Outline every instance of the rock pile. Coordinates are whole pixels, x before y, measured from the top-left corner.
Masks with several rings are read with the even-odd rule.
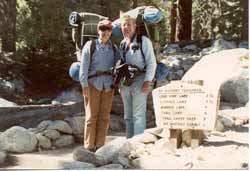
[[[219,168],[223,169],[232,168],[236,168],[240,169],[248,167],[248,153],[243,152],[248,150],[248,137],[239,137],[238,131],[243,131],[249,127],[245,124],[249,121],[244,119],[244,122],[234,122],[230,125],[220,119],[219,120],[224,130],[205,131],[206,137],[202,145],[195,149],[193,149],[186,144],[191,138],[189,134],[183,133],[182,138],[183,139],[182,148],[176,149],[170,142],[169,137],[170,135],[169,130],[161,128],[154,128],[145,130],[143,134],[138,135],[130,139],[118,138],[110,142],[99,149],[94,153],[87,150],[82,147],[76,148],[73,155],[74,162],[70,162],[63,165],[61,169],[86,169],[91,168],[100,169],[102,168],[117,169],[186,169],[206,168],[212,169]],[[228,111],[221,110],[219,113],[225,112],[224,115],[229,115]],[[239,157],[240,152],[244,157]],[[243,109],[234,109],[238,111]],[[225,145],[220,145],[221,143],[225,143]],[[219,158],[223,157],[223,161]],[[246,136],[249,134],[246,131]],[[234,138],[238,138],[237,139],[233,141]]]
[[[15,126],[10,128],[3,132],[0,136],[1,141],[0,142],[0,149],[8,152],[21,153],[33,152],[37,150],[47,150],[56,148],[60,148],[73,145],[75,142],[75,137],[83,136],[83,131],[84,117],[78,117],[76,118],[68,118],[69,122],[68,124],[66,121],[61,120],[51,121],[43,121],[35,128],[26,129],[19,126]]]
[[[63,120],[53,120],[55,121],[50,120],[42,121],[37,127],[28,129],[18,126],[11,127],[0,134],[0,149],[9,152],[21,153],[32,152],[39,150],[48,150],[52,149],[65,147],[70,146],[76,143],[82,143],[84,134],[84,126],[85,116],[76,116],[74,117],[68,117]],[[110,125],[110,131],[118,131],[124,128],[124,125],[122,125],[122,119],[116,116],[112,115]]]

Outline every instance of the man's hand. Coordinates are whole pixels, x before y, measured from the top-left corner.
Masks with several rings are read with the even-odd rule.
[[[83,92],[82,93],[84,97],[89,97],[89,87],[84,87],[82,88]]]
[[[151,89],[151,82],[149,81],[145,81],[143,84],[142,88],[142,92],[146,94],[147,95],[150,93]]]

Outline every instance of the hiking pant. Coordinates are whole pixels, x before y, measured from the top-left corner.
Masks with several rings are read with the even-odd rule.
[[[91,85],[89,85],[89,96],[88,98],[84,97],[85,109],[86,117],[85,115],[85,120],[84,141],[84,147],[88,149],[93,149],[98,148],[104,145],[107,132],[108,132],[110,116],[110,112],[112,107],[112,99],[114,91],[115,90],[111,90],[107,92],[105,90],[99,91],[94,87]]]
[[[146,115],[147,99],[147,95],[141,91],[143,82],[139,81],[141,82],[136,82],[134,83],[130,86],[126,86],[122,85],[120,89],[121,90],[121,94],[124,106],[124,117],[126,125],[126,138],[130,138],[136,135],[143,133],[146,128]]]

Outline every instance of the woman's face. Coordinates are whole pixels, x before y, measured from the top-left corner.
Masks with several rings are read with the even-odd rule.
[[[98,32],[99,36],[99,37],[103,43],[105,43],[109,40],[112,33],[112,29],[108,28],[99,28]]]

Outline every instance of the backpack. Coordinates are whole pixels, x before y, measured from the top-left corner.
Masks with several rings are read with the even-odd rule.
[[[80,81],[79,78],[80,64],[82,63],[79,61],[72,63],[69,69],[69,75],[73,80],[78,82]],[[96,47],[96,43],[95,39],[93,39],[91,40],[90,49],[90,65],[92,62],[93,54],[94,54]],[[114,55],[115,58],[116,51],[117,51],[115,46],[112,42],[112,48]],[[110,74],[105,72],[106,73],[100,73],[93,75],[90,76],[93,77],[105,74]],[[115,64],[115,59],[114,61],[114,66]]]
[[[146,6],[142,7],[139,7],[135,9],[129,11],[124,14],[126,14],[130,15],[136,18],[137,30],[136,29],[137,37],[137,43],[139,46],[142,55],[145,63],[145,57],[144,53],[142,49],[142,36],[144,36],[148,37],[151,41],[153,45],[156,56],[158,55],[160,51],[159,46],[160,48],[159,41],[159,34],[158,23],[163,20],[164,16],[162,12],[158,9],[152,6]],[[169,70],[166,65],[160,62],[156,58],[157,64],[155,79],[156,81],[160,81],[166,79],[167,75],[169,74]],[[114,22],[112,34],[117,37],[118,37],[122,36],[120,23],[119,19]]]
[[[98,22],[105,19],[109,19],[107,17],[93,13],[83,12],[79,13],[74,11],[69,16],[69,23],[72,27],[72,39],[75,44],[76,49],[77,61],[77,62],[72,63],[69,69],[69,76],[74,80],[78,82],[79,82],[80,61],[82,49],[84,45],[87,41],[91,40],[90,53],[90,64],[92,61],[92,57],[95,50],[96,45],[94,39],[98,38],[97,28]],[[112,45],[114,53],[116,53],[116,49],[113,45],[113,42]]]

